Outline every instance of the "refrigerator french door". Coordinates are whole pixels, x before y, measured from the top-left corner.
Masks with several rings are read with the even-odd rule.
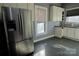
[[[32,16],[30,15],[32,15],[30,10],[26,9],[15,8],[7,7],[2,7],[1,11],[2,9],[2,17],[3,15],[2,19],[4,23],[4,25],[6,37],[7,44],[9,55],[27,55],[33,52],[34,50],[33,38],[32,31],[32,23],[31,19],[32,21]]]

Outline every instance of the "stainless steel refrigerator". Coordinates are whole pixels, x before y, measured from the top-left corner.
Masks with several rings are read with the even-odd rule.
[[[23,55],[21,56],[25,55],[24,56],[29,54],[33,52],[34,52],[34,45],[33,41],[32,28],[32,14],[31,10],[18,8],[4,7],[1,8],[2,14],[2,18],[4,25],[5,32],[7,45],[8,50],[8,54],[11,55],[15,56],[14,55],[16,56],[21,55],[19,56]]]

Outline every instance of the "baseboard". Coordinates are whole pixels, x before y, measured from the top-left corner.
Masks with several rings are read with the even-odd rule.
[[[40,41],[53,37],[55,36],[53,35],[52,35],[42,38],[35,40],[34,43]]]

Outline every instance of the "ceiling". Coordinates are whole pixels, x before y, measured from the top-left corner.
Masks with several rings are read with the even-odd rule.
[[[79,3],[37,3],[37,4],[50,6],[54,5],[65,8],[69,9],[70,8],[79,7]]]

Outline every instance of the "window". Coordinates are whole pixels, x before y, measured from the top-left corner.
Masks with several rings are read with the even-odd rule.
[[[39,35],[37,34],[42,34],[46,33],[47,29],[47,22],[46,24],[47,20],[47,8],[45,7],[35,5],[35,15],[36,27],[36,34]]]
[[[66,22],[77,22],[75,23],[79,22],[79,16],[69,16],[71,17],[66,17]]]
[[[46,32],[44,30],[44,23],[37,23],[37,32],[38,34]]]

